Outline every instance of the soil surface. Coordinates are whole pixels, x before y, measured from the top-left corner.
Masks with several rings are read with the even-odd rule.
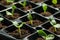
[[[29,35],[31,33],[27,30],[23,29],[21,29],[21,35],[19,34],[18,29],[14,31],[9,33],[8,34],[18,39],[24,38],[25,37]]]
[[[2,23],[0,23],[0,29],[1,29],[6,27],[7,26]]]
[[[0,2],[4,5],[8,5],[13,4],[11,2],[7,3],[6,0],[0,0]]]
[[[14,13],[14,15],[13,16],[9,15],[5,15],[5,17],[11,20],[18,19],[16,18],[20,17],[20,14],[18,13]]]
[[[45,39],[38,37],[40,38],[35,39],[38,40],[43,40]]]
[[[49,15],[53,15],[49,12],[44,12],[46,13],[43,12],[41,13],[40,14],[46,17],[51,16]]]
[[[29,0],[36,3],[38,3],[44,1],[42,0]]]
[[[36,27],[37,26],[43,23],[42,21],[38,20],[33,20],[33,22],[32,26]],[[31,25],[30,21],[25,22],[30,25]]]
[[[48,30],[58,35],[60,35],[60,29],[59,27],[55,33],[54,28],[55,27],[50,27]]]
[[[22,7],[20,8],[25,11],[32,9],[32,7],[29,3],[29,5],[24,8]]]
[[[60,4],[56,4],[58,5],[52,5],[55,6],[53,7],[60,8]]]

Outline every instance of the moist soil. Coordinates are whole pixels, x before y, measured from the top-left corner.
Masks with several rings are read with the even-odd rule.
[[[55,6],[53,7],[60,8],[60,4],[56,4],[58,5],[52,5]]]
[[[7,3],[6,0],[0,0],[0,3],[4,5],[8,5],[13,4],[11,2]]]
[[[43,40],[45,39],[38,37],[40,38],[35,39],[38,40]]]
[[[51,13],[47,11],[48,12],[43,13],[45,12],[39,13],[42,15],[46,17],[51,16],[49,15],[53,15]]]
[[[60,29],[59,27],[55,33],[54,28],[55,27],[50,27],[48,30],[58,35],[60,35]]]
[[[9,32],[8,34],[18,39],[24,38],[25,37],[29,35],[31,33],[27,30],[23,29],[21,29],[21,35],[19,35],[18,29],[12,32]]]
[[[12,20],[16,19],[21,16],[20,15],[19,13],[14,13],[14,15],[13,16],[9,15],[5,15],[6,18]]]
[[[0,29],[1,29],[6,27],[7,26],[2,23],[0,23]]]
[[[33,24],[31,25],[30,21],[25,22],[30,25],[35,27],[43,23],[42,21],[38,20],[33,20]]]
[[[36,3],[38,3],[44,1],[42,0],[29,0]]]
[[[26,11],[32,9],[32,7],[29,3],[29,5],[25,7],[21,7],[22,10]]]

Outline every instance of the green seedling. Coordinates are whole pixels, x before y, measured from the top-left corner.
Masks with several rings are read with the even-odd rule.
[[[22,2],[19,2],[25,9],[26,5],[26,0],[24,0],[23,4]]]
[[[13,16],[14,15],[14,11],[16,8],[16,6],[14,4],[12,7],[12,12],[6,11],[6,14],[9,15]]]
[[[42,7],[44,11],[44,14],[47,10],[47,4],[43,3]]]
[[[57,4],[57,0],[52,0],[52,2],[55,6]]]
[[[21,26],[22,28],[25,23],[26,22],[22,22],[20,25],[16,20],[14,23],[13,21],[13,25],[17,28],[18,28],[18,32],[21,37]]]
[[[6,0],[7,3],[12,3],[16,0]]]
[[[49,19],[51,25],[54,27],[56,33],[58,27],[59,28],[60,28],[60,24],[57,24],[57,23],[52,15]]]
[[[27,17],[30,22],[31,26],[33,23],[33,19],[31,13],[28,13]]]
[[[52,40],[56,37],[52,34],[48,34],[48,35],[42,30],[37,30],[38,35],[41,36],[46,40]]]
[[[0,17],[0,24],[1,22],[1,21],[5,20],[3,19],[5,18]]]

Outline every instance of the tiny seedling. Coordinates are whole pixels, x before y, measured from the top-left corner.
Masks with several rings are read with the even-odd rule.
[[[43,3],[42,7],[44,11],[44,14],[47,10],[47,4]]]
[[[18,32],[21,37],[21,28],[25,23],[26,22],[22,22],[20,25],[16,20],[14,23],[13,21],[13,25],[17,27],[15,28],[18,28]]]
[[[6,14],[9,15],[13,16],[14,15],[14,11],[16,8],[16,6],[14,4],[12,7],[12,12],[6,11]]]
[[[26,0],[24,0],[23,4],[22,2],[19,2],[25,9],[26,5]]]
[[[7,3],[12,3],[16,0],[6,0]]]
[[[52,2],[55,6],[57,4],[57,0],[52,0]]]
[[[28,20],[29,20],[31,25],[33,24],[33,19],[31,13],[29,12],[27,16]]]
[[[52,34],[48,34],[48,35],[42,30],[37,30],[38,35],[41,36],[46,40],[52,40],[56,37]]]
[[[55,28],[60,28],[60,24],[57,24],[57,23],[52,15],[49,19],[51,25],[54,27],[56,33],[57,29]]]

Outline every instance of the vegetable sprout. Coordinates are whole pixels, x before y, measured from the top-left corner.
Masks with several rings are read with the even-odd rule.
[[[48,35],[42,30],[37,30],[38,35],[41,36],[46,40],[53,40],[55,36],[52,34],[48,34]]]
[[[13,21],[13,25],[17,28],[18,28],[18,32],[21,37],[21,26],[22,28],[25,23],[26,22],[22,22],[20,25],[16,20],[14,23]]]
[[[12,3],[16,0],[6,0],[7,3],[11,3],[10,2]]]
[[[57,0],[52,0],[52,2],[55,6],[57,4]]]
[[[47,10],[47,4],[43,3],[42,7],[44,11],[44,14]]]
[[[50,23],[54,28],[55,32],[58,30],[55,28],[60,28],[60,24],[57,24],[57,23],[52,15],[49,19]]]
[[[23,4],[22,2],[19,2],[25,9],[26,5],[26,0],[24,0]]]

